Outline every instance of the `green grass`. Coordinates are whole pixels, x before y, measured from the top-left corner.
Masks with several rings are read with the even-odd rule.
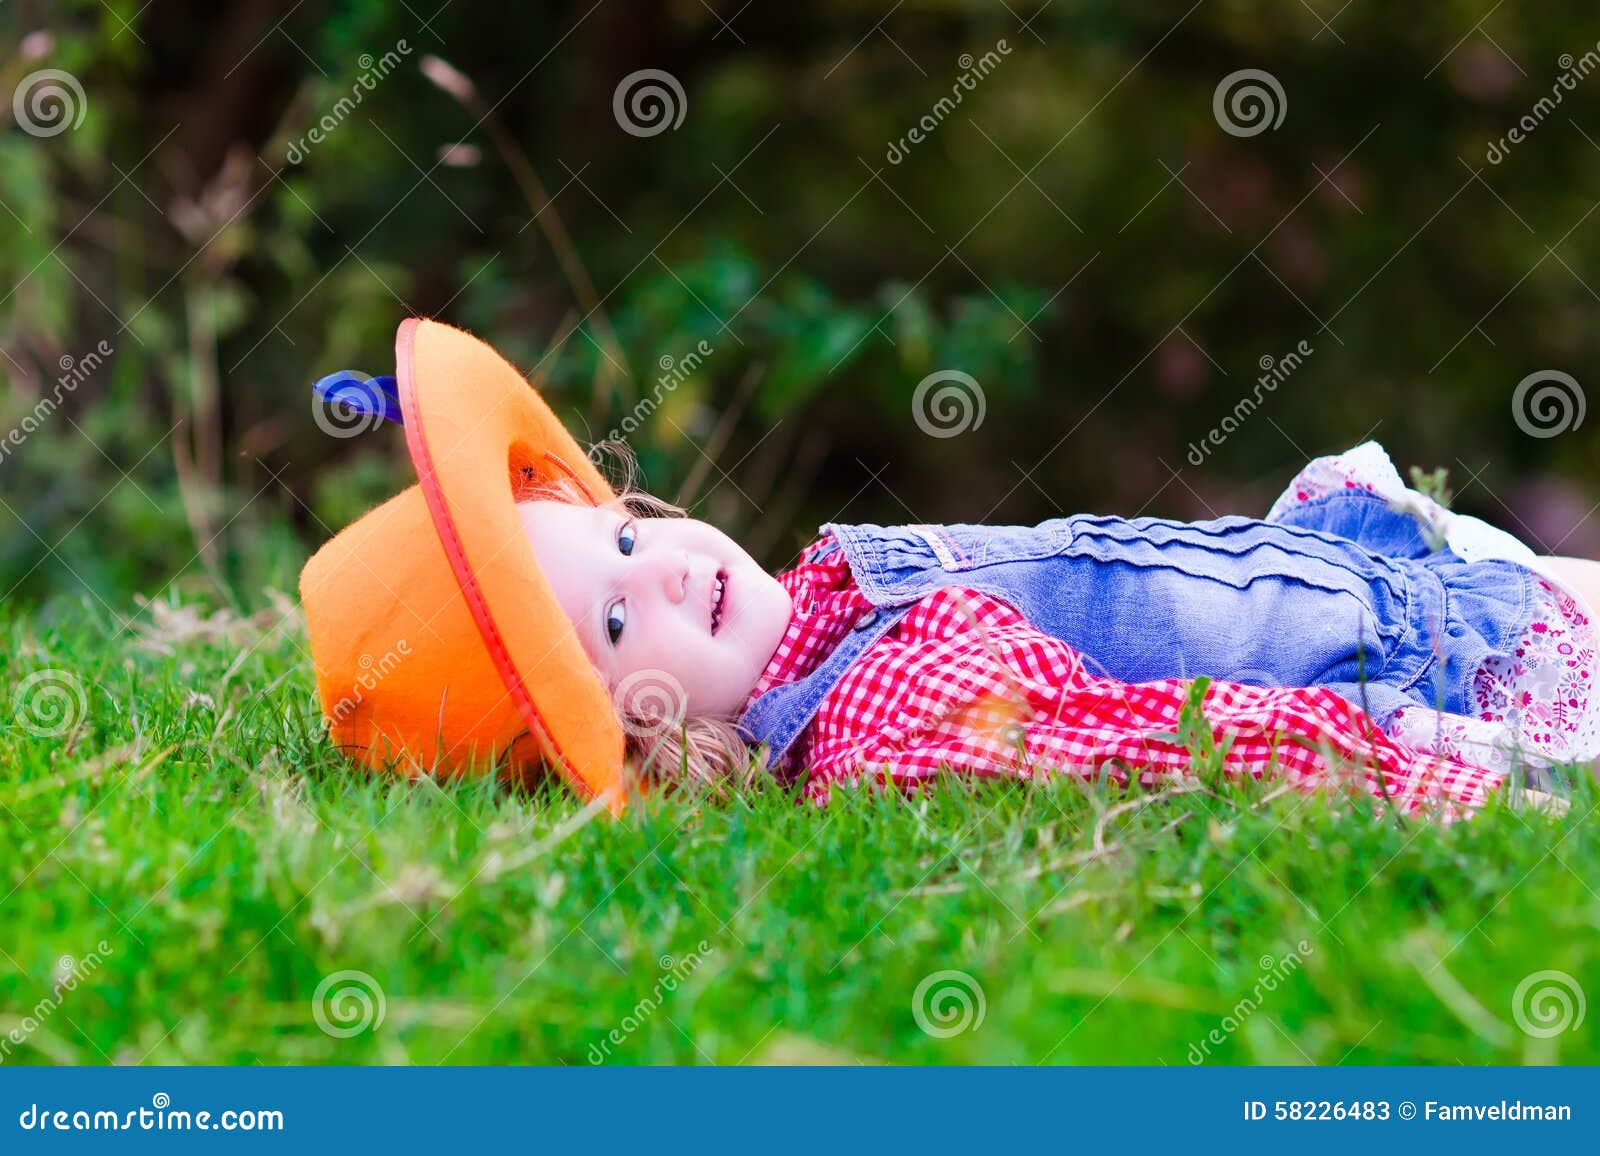
[[[581,820],[581,806],[564,791],[377,781],[347,766],[320,741],[302,625],[287,600],[252,619],[148,606],[119,638],[102,604],[85,598],[26,617],[0,610],[0,683],[13,703],[26,678],[46,668],[71,672],[88,708],[61,734],[10,727],[0,744],[0,1061],[7,1063],[588,1063],[615,1030],[607,1062],[1190,1063],[1204,1043],[1211,1063],[1600,1062],[1594,1007],[1581,1026],[1544,1039],[1517,1028],[1511,1002],[1521,980],[1538,971],[1562,971],[1600,998],[1600,834],[1593,786],[1580,786],[1569,817],[1548,818],[1500,805],[1450,828],[1378,818],[1262,785],[1176,795],[1078,786],[942,787],[915,799],[851,792],[819,812],[772,788],[728,803],[654,802],[619,822]],[[341,1039],[318,1028],[312,1000],[323,978],[346,969],[368,973],[384,993],[382,1025]],[[947,1038],[921,1030],[912,1009],[919,982],[945,970],[964,973],[982,991],[983,1021]],[[56,992],[58,982],[94,952],[97,969]]]

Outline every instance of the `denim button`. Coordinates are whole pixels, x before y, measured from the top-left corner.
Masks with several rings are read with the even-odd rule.
[[[878,612],[876,608],[866,611],[857,622],[853,628],[857,631],[865,630],[874,624],[878,617]]]

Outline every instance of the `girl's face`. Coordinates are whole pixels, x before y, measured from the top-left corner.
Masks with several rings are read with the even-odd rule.
[[[793,612],[788,592],[723,532],[703,522],[684,518],[637,518],[621,510],[547,500],[519,502],[523,524],[541,567],[595,667],[626,709],[632,686],[659,707],[666,696],[683,700],[666,706],[668,713],[729,718],[736,715],[782,639]]]

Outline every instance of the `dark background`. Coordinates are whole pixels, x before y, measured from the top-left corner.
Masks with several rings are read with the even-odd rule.
[[[292,4],[90,0],[0,7],[5,95],[38,69],[64,69],[82,86],[82,123],[50,136],[27,132],[0,106],[0,436],[52,392],[62,364],[108,341],[115,351],[0,461],[0,592],[23,604],[195,592],[250,606],[267,583],[288,591],[308,550],[411,478],[398,427],[332,438],[314,421],[309,382],[337,367],[392,373],[393,329],[404,315],[430,314],[474,330],[531,373],[580,437],[600,437],[703,339],[714,350],[629,437],[653,492],[680,497],[780,568],[822,521],[1029,521],[1077,510],[1181,517],[1263,513],[1305,459],[1377,437],[1401,466],[1448,467],[1457,503],[1551,552],[1600,555],[1598,420],[1531,437],[1512,412],[1516,384],[1540,370],[1592,381],[1600,299],[1600,71],[1582,77],[1497,164],[1488,151],[1600,41],[1593,3],[1178,2],[629,3],[519,4],[424,0]],[[917,382],[940,369],[969,373],[984,392],[984,422],[955,437],[928,437],[912,418]],[[1282,124],[1247,138],[1224,133],[1212,108],[1218,82],[1241,68],[1271,72],[1286,97]],[[681,125],[647,138],[622,131],[612,99],[624,76],[645,68],[669,71],[686,95]],[[1280,358],[1305,340],[1314,352],[1199,466],[1187,455],[1254,387],[1262,357]],[[1010,51],[898,165],[885,154],[1002,38]],[[399,61],[320,142],[291,149],[389,51]],[[451,63],[473,90],[428,79],[427,56]]]

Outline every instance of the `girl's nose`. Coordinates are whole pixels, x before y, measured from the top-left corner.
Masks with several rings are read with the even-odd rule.
[[[654,572],[649,575],[648,580],[657,584],[669,602],[676,604],[681,603],[687,595],[688,571],[688,558],[686,552],[680,550],[661,553],[650,559],[649,563]]]

